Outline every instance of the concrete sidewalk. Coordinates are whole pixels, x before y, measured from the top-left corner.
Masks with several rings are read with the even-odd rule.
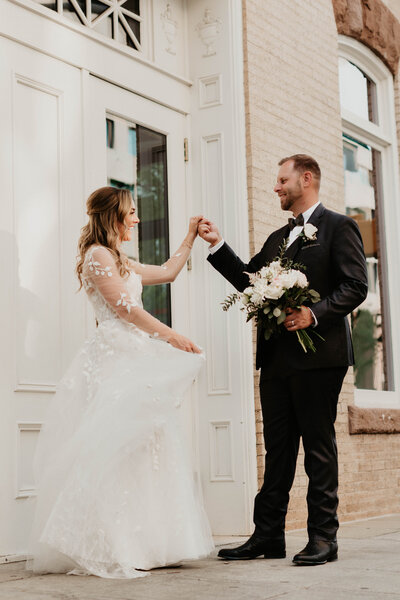
[[[344,524],[340,527],[339,544],[339,560],[322,566],[312,567],[297,567],[291,564],[292,556],[306,544],[306,531],[291,532],[287,536],[288,558],[279,560],[256,559],[252,561],[226,562],[216,559],[216,552],[208,559],[185,564],[181,567],[158,569],[146,577],[134,580],[107,580],[94,577],[82,577],[62,575],[33,576],[24,570],[24,563],[15,563],[0,566],[0,598],[6,600],[172,600],[178,599],[183,600],[265,600],[269,599],[290,600],[389,600],[400,599],[400,514]]]

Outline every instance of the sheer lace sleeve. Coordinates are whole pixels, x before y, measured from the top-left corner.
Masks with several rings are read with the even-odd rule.
[[[169,283],[174,281],[188,260],[192,247],[190,241],[185,238],[178,250],[161,266],[147,264],[145,265],[131,260],[130,263],[135,272],[141,276],[143,285],[152,285],[156,284]]]
[[[85,279],[90,282],[90,286],[98,290],[105,300],[121,319],[134,325],[146,332],[153,335],[159,336],[163,339],[168,340],[172,330],[141,308],[131,296],[128,290],[125,279],[121,277],[118,267],[112,254],[107,248],[99,246],[91,250],[87,262],[85,270]]]

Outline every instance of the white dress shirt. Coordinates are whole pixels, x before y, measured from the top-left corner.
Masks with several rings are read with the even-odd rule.
[[[295,226],[290,232],[289,234],[287,247],[289,247],[297,238],[301,232],[303,228],[303,226]],[[313,205],[303,213],[304,223],[305,224],[306,224],[313,213],[314,211],[320,203],[320,201],[319,201]]]

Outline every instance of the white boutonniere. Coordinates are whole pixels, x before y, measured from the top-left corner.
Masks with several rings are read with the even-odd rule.
[[[316,241],[317,237],[318,228],[313,225],[310,223],[306,223],[302,231],[299,235],[303,240],[305,242],[312,241]]]

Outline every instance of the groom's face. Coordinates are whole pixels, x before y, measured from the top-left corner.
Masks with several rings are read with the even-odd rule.
[[[293,161],[287,161],[281,165],[278,173],[276,186],[274,187],[274,191],[278,194],[282,210],[293,210],[294,205],[298,200],[302,199],[303,193],[301,174],[296,169],[295,171]]]

